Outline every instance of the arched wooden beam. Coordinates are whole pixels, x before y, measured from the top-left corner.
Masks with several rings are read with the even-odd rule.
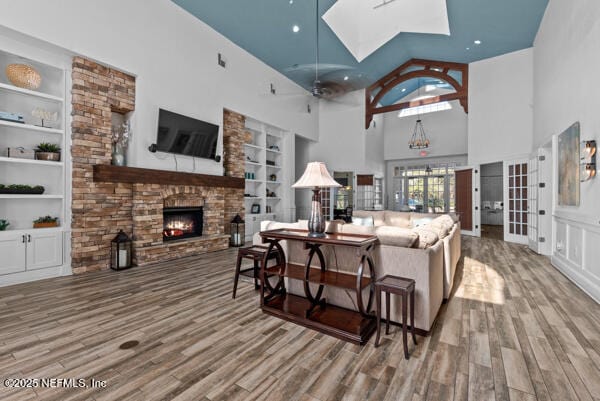
[[[368,129],[374,115],[377,114],[400,110],[426,104],[431,104],[453,100],[459,100],[466,113],[468,113],[468,64],[455,63],[427,60],[415,59],[411,59],[373,84],[365,90],[366,109],[365,128]],[[376,107],[380,100],[391,90],[395,87],[404,82],[416,78],[434,78],[448,82],[455,90],[456,92],[418,101],[405,102],[388,106]],[[462,78],[462,85],[448,73],[451,71],[460,71]],[[414,70],[406,72],[410,67],[422,67],[422,69]],[[379,88],[379,92],[373,97],[372,93]]]
[[[402,75],[389,83],[374,97],[371,103],[377,105],[381,99],[386,94],[395,87],[402,83],[411,79],[418,78],[436,78],[447,82],[458,92],[462,91],[462,86],[453,78],[447,74],[440,72],[432,70],[416,70]]]

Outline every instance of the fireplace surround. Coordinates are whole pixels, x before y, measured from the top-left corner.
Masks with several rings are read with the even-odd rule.
[[[73,163],[72,174],[72,205],[71,266],[74,273],[108,269],[110,264],[110,241],[121,228],[133,241],[133,264],[140,266],[226,249],[229,245],[229,221],[238,213],[244,214],[244,146],[246,135],[244,115],[223,109],[223,165],[227,175],[221,176],[111,165],[111,117],[113,112],[125,114],[135,111],[136,77],[76,55],[72,64],[72,120],[71,124],[72,142],[71,151]],[[163,207],[203,207],[202,235],[180,241],[163,241]]]

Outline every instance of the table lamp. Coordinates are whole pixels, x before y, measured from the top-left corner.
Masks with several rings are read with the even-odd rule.
[[[342,187],[331,176],[327,170],[325,163],[321,162],[309,162],[305,171],[298,181],[291,188],[311,188],[313,191],[310,216],[308,221],[309,237],[318,238],[325,237],[325,220],[322,212],[320,190],[321,188]]]

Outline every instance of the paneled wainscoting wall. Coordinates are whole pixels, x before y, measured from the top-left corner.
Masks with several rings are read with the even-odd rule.
[[[572,280],[577,285],[598,301],[600,297],[600,225],[598,220],[591,217],[584,219],[580,216],[565,212],[558,212],[554,214],[555,242],[551,263]]]

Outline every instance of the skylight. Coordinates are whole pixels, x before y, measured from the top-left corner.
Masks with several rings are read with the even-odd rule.
[[[363,0],[338,0],[322,17],[359,63],[401,32],[450,35],[446,0],[405,0],[401,1]]]
[[[450,110],[452,109],[452,105],[449,102],[445,101],[439,103],[423,105],[421,106],[413,107],[401,110],[398,115],[399,118],[407,117],[416,115],[425,114],[443,111]]]

